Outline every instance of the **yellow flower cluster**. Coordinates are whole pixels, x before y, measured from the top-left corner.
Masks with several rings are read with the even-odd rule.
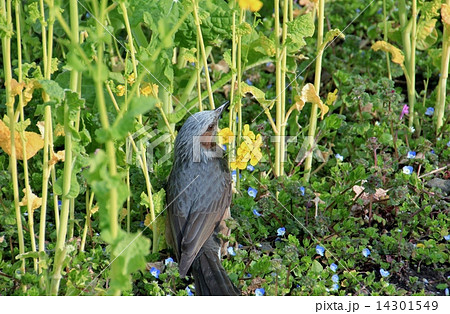
[[[261,160],[262,156],[261,148],[262,142],[262,138],[260,134],[256,135],[249,129],[249,124],[245,124],[243,132],[243,140],[237,150],[237,155],[235,160],[230,163],[231,168],[234,169],[238,168],[242,170],[246,168],[248,163],[254,166]]]
[[[242,9],[247,10],[251,10],[249,11],[255,12],[259,11],[262,7],[263,5],[262,1],[258,0],[238,0],[239,5]]]

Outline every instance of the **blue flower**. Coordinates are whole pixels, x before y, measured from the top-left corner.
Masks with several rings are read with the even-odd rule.
[[[285,231],[285,227],[281,227],[277,229],[277,235],[280,236],[284,236],[286,229]]]
[[[268,67],[272,66],[274,64],[271,62],[267,62],[266,65]]]
[[[265,289],[263,288],[259,288],[255,290],[255,295],[258,296],[263,296],[265,293]]]
[[[248,165],[246,169],[252,172],[254,171],[254,166],[250,165]]]
[[[336,272],[338,268],[338,266],[334,263],[333,262],[330,266],[330,269],[334,272]]]
[[[339,289],[339,285],[336,283],[335,282],[332,286],[332,290],[330,291],[337,291]]]
[[[414,171],[412,170],[414,170],[412,166],[404,166],[403,169],[403,173],[409,175]]]
[[[434,113],[434,108],[432,107],[428,107],[426,110],[425,115],[430,116],[432,116]]]
[[[159,278],[160,270],[154,267],[153,266],[150,270],[150,272],[155,278]]]
[[[229,255],[233,256],[237,255],[236,254],[233,247],[228,247],[227,250],[229,254]]]
[[[446,235],[445,237],[444,235],[444,239],[447,241],[450,241],[450,235]]]
[[[448,296],[449,296],[449,288],[446,288],[445,291],[445,295]]]
[[[237,176],[237,171],[235,170],[233,170],[231,174],[232,178],[233,181],[236,182]],[[240,178],[242,178],[242,174],[240,172],[239,177]]]
[[[252,84],[253,86],[253,84],[249,78],[248,80],[247,78],[246,83],[251,86]]]
[[[319,245],[316,245],[316,253],[322,256],[324,256],[325,248]]]
[[[270,83],[267,85],[267,89],[270,89],[273,85]]]
[[[335,283],[338,283],[339,281],[339,276],[336,274],[335,273],[332,277],[332,281]]]
[[[430,151],[431,154],[435,154],[435,151],[433,150]]]
[[[377,11],[377,14],[382,14],[383,12],[381,8]]]
[[[446,144],[448,148],[449,146],[450,148],[450,141]]]
[[[249,273],[248,273],[244,276],[247,278],[251,278],[253,276]]]
[[[62,203],[62,201],[60,200],[58,200],[58,209],[61,209]]]
[[[362,252],[362,253],[364,257],[368,257],[371,253],[371,252],[368,248],[364,248]]]
[[[416,157],[416,152],[414,151],[409,151],[407,154],[407,158],[410,159],[412,159]]]
[[[166,259],[165,260],[165,265],[168,265],[174,262],[174,260],[170,257]]]
[[[186,287],[185,289],[187,293],[188,296],[193,296],[194,295],[189,287]]]
[[[226,144],[223,144],[222,147],[225,152],[227,149],[227,148]]]
[[[386,277],[390,275],[389,271],[387,271],[382,268],[381,267],[380,272],[381,276]]]
[[[342,162],[343,160],[343,156],[339,154],[335,154],[335,158]]]
[[[358,8],[354,11],[356,11],[356,13],[360,13],[361,10]]]
[[[255,209],[253,209],[253,214],[258,217],[263,216]]]
[[[251,187],[249,187],[247,191],[248,195],[252,197],[253,198],[255,198],[258,192],[257,190]]]
[[[302,196],[306,195],[305,194],[305,187],[301,186],[299,189]]]

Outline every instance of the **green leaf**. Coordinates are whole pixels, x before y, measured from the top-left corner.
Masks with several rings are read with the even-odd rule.
[[[128,133],[134,129],[134,123],[137,116],[145,113],[154,107],[158,100],[153,97],[148,97],[142,96],[140,97],[133,97],[133,98],[127,111],[120,117],[115,121],[114,125],[110,128],[111,135],[113,139],[121,139],[125,137]]]
[[[165,196],[166,194],[164,189],[162,189],[156,193],[153,193],[153,199],[155,214],[156,216],[162,212],[164,208],[165,198]]]
[[[321,273],[323,270],[323,266],[316,260],[315,259],[312,263],[311,267],[311,271],[315,272],[316,273]]]
[[[304,39],[305,37],[309,37],[313,36],[315,28],[313,18],[311,13],[299,16],[292,21],[287,23],[288,25],[288,30],[287,34],[288,38],[287,44],[289,52],[297,51],[303,47],[306,43]]]
[[[64,98],[65,94],[64,89],[60,87],[60,85],[56,82],[51,80],[47,80],[43,79],[45,80],[40,80],[38,81],[44,91],[48,94],[51,99],[55,100],[60,101]]]
[[[339,37],[343,39],[345,38],[345,35],[338,29],[333,29],[329,31],[328,31],[325,36],[322,44],[320,48],[321,51],[325,49],[325,48],[328,44],[329,43],[333,41],[335,37]]]
[[[417,49],[422,50],[426,50],[430,47],[435,44],[438,38],[438,34],[435,25],[437,21],[437,19],[432,19],[428,20],[423,20],[418,23],[417,28]]]
[[[254,50],[268,56],[275,56],[276,52],[276,47],[274,42],[263,34],[261,33],[260,32],[258,40],[256,40],[253,44],[254,46]]]
[[[66,196],[67,198],[72,199],[77,197],[80,191],[80,186],[77,179],[76,172],[72,171],[70,187],[70,189],[67,195]],[[64,194],[63,193],[63,176],[59,176],[54,186],[54,190],[55,194],[60,195]]]
[[[117,264],[112,269],[110,274],[111,278],[111,290],[127,290],[131,289],[131,278],[130,274],[137,271],[145,268],[146,262],[145,256],[149,254],[150,240],[146,238],[139,233],[132,234],[119,231],[119,234],[112,244],[112,255],[115,259],[113,263]]]
[[[242,97],[243,95],[244,97],[246,93],[251,93],[264,109],[265,108],[266,108],[270,110],[274,103],[274,101],[265,99],[265,93],[261,90],[254,86],[251,86],[244,82],[241,82]]]
[[[64,103],[68,106],[69,114],[69,118],[71,121],[75,121],[77,117],[78,111],[82,108],[84,108],[85,100],[81,98],[80,97],[78,93],[70,91],[71,90],[66,90],[65,98]]]
[[[439,9],[440,11],[442,1],[440,0],[431,0],[433,1],[428,1],[424,2],[422,7],[420,9],[421,14],[421,18],[424,18],[425,20],[429,20],[439,15]]]

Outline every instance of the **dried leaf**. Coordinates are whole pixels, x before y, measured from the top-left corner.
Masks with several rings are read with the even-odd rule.
[[[448,26],[450,25],[450,5],[444,4],[442,4],[441,8],[441,12],[442,22]]]
[[[382,51],[389,52],[392,56],[392,60],[393,62],[401,65],[404,61],[404,56],[402,51],[394,46],[384,41],[378,41],[372,45],[372,49],[375,51],[382,50]]]
[[[22,82],[20,83],[16,81],[18,80],[12,79],[10,84],[11,88],[12,95],[13,97],[20,94],[25,86],[26,86],[26,84]]]
[[[49,166],[56,164],[59,161],[63,161],[64,163],[65,157],[65,150],[61,150],[63,151],[59,151],[55,154],[54,152],[52,157],[49,161]]]
[[[26,154],[27,160],[34,156],[39,150],[43,148],[44,142],[40,135],[36,133],[32,132],[25,132]],[[9,129],[1,119],[0,122],[0,147],[9,155],[11,155],[11,134]],[[15,131],[15,138],[16,158],[23,161],[24,151],[22,145],[22,141],[19,132]]]
[[[29,191],[29,196],[31,204],[31,208],[33,212],[37,208],[41,207],[42,203],[42,198],[41,198],[37,196],[30,190]],[[28,202],[26,195],[26,189],[23,189],[24,196],[19,204],[21,206],[27,206]]]
[[[323,103],[319,96],[318,95],[313,84],[309,83],[303,87],[302,92],[301,98],[306,104],[306,102],[310,102],[317,105],[320,108],[321,112],[321,119],[323,119],[324,115],[329,111],[329,107]]]

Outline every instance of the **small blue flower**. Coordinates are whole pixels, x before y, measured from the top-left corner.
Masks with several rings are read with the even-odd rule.
[[[339,285],[336,283],[335,282],[332,286],[331,292],[332,291],[337,291],[339,289]]]
[[[407,158],[410,159],[412,159],[416,157],[416,152],[414,151],[409,151],[407,154]]]
[[[273,85],[274,84],[270,83],[267,85],[267,89],[270,89]]]
[[[445,237],[444,235],[444,239],[447,241],[450,241],[450,235],[446,235]]]
[[[356,9],[356,13],[360,13],[361,10],[358,8]]]
[[[306,195],[305,194],[305,187],[301,186],[299,189],[302,196]]]
[[[248,80],[247,78],[246,83],[251,86],[252,84],[253,86],[253,84],[249,78]]]
[[[412,166],[404,166],[402,172],[403,170],[403,173],[408,175],[412,174],[413,170],[414,170]]]
[[[335,158],[342,162],[343,160],[343,156],[339,154],[335,154]]]
[[[450,148],[450,141],[446,144],[448,148],[449,146]]]
[[[174,260],[170,257],[166,259],[165,260],[165,265],[168,265],[174,262]]]
[[[429,281],[425,278],[424,277],[423,281],[425,284],[429,284]]]
[[[252,209],[254,210],[252,211],[255,216],[258,217],[262,216],[256,209]]]
[[[332,277],[332,281],[335,283],[338,283],[339,281],[339,276],[336,274],[335,273]]]
[[[371,253],[371,252],[368,248],[364,248],[362,252],[362,253],[364,257],[368,257]]]
[[[227,149],[227,148],[226,144],[223,144],[222,147],[225,152]]]
[[[449,296],[449,288],[446,288],[445,291],[445,295],[448,296]]]
[[[383,13],[381,7],[377,12],[377,14],[382,14]]]
[[[322,256],[324,256],[325,248],[319,245],[316,245],[316,253]]]
[[[237,176],[237,171],[235,170],[233,170],[231,174],[232,178],[233,181],[236,182]],[[240,172],[239,177],[240,178],[242,178],[242,174]]]
[[[154,267],[153,266],[150,270],[150,272],[155,278],[159,278],[160,270]]]
[[[426,110],[425,115],[430,116],[432,116],[434,113],[434,108],[432,107],[428,107]]]
[[[266,65],[268,67],[273,66],[273,63],[271,62],[267,62]]]
[[[431,154],[435,154],[435,151],[433,150],[430,151]]]
[[[139,228],[144,228],[145,226],[143,221],[141,221],[139,225],[141,227]]]
[[[336,272],[338,268],[338,266],[334,263],[333,262],[330,266],[330,269],[334,272]]]
[[[248,273],[244,276],[247,278],[251,278],[253,276],[249,273]]]
[[[194,295],[189,287],[186,287],[185,289],[187,293],[188,296],[193,296]]]
[[[62,203],[62,201],[60,200],[58,200],[58,209],[61,209]]]
[[[285,227],[281,227],[277,229],[277,235],[280,236],[284,236],[285,234]]]
[[[258,296],[263,296],[265,293],[265,289],[263,288],[259,288],[255,290],[255,295]]]
[[[381,276],[386,277],[390,275],[389,271],[387,271],[382,268],[381,267],[380,272]]]
[[[254,166],[250,165],[248,165],[246,169],[249,171],[253,172],[254,170]]]
[[[227,250],[229,255],[233,256],[237,255],[236,254],[233,247],[228,247]]]
[[[258,192],[257,190],[251,187],[249,187],[247,191],[248,195],[252,197],[253,198],[255,198]]]

